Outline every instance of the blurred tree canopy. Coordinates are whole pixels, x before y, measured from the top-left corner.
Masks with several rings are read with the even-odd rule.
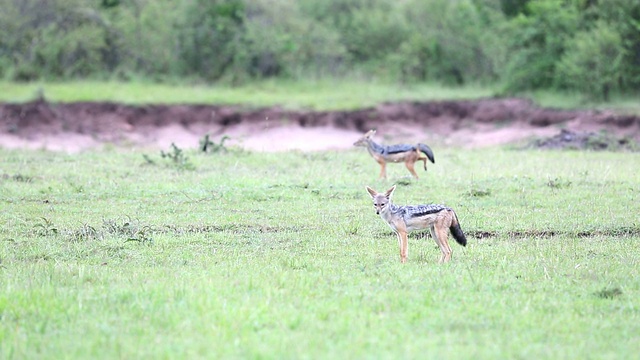
[[[0,0],[0,78],[16,81],[79,79],[141,79],[204,82],[226,81],[235,83],[273,77],[290,79],[349,76],[399,82],[437,82],[454,85],[475,84],[501,84],[506,93],[549,88],[580,91],[595,99],[607,99],[611,93],[636,92],[640,87],[640,0],[240,0]]]

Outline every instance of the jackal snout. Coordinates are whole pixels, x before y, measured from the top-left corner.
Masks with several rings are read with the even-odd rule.
[[[377,203],[375,198],[374,200],[374,207],[377,215],[381,215],[380,214],[383,210],[384,206],[385,208],[386,203],[378,202]]]
[[[366,133],[360,138],[353,143],[354,146],[367,146],[367,141],[375,134],[376,130],[371,130]]]

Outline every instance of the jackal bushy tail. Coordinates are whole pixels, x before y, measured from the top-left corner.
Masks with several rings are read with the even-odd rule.
[[[467,242],[466,236],[465,235],[459,223],[457,216],[454,211],[454,220],[449,228],[451,233],[454,238],[460,245],[465,246],[466,246]]]
[[[430,147],[425,144],[420,143],[416,145],[418,146],[417,147],[420,151],[421,152],[426,155],[429,160],[433,163],[435,163],[435,160],[433,152]],[[425,160],[423,159],[424,165],[424,169],[426,172],[427,168],[427,165]]]

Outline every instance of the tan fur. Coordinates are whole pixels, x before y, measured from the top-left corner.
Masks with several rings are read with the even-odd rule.
[[[452,250],[448,243],[448,235],[451,228],[457,228],[462,237],[460,240],[455,239],[464,246],[466,243],[466,239],[460,228],[456,214],[452,209],[439,205],[433,205],[434,208],[441,209],[434,213],[416,214],[411,215],[411,211],[416,209],[416,207],[408,206],[397,206],[392,203],[391,197],[396,187],[395,185],[383,193],[379,193],[367,186],[366,189],[372,198],[376,211],[381,217],[392,229],[396,234],[400,249],[400,258],[402,263],[406,263],[408,256],[408,233],[417,230],[429,229],[432,236],[441,251],[440,263],[448,262],[451,258]]]

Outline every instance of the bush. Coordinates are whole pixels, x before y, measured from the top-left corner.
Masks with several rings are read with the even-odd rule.
[[[186,6],[182,19],[178,22],[176,30],[177,45],[182,72],[186,74],[196,73],[202,78],[208,81],[214,81],[220,79],[223,75],[233,72],[235,66],[243,51],[245,8],[242,0],[218,0],[214,1],[202,0],[195,0]]]
[[[302,13],[299,8],[296,1],[291,0],[274,3],[266,0],[253,1],[247,8],[246,39],[244,71],[253,78],[277,77],[291,77],[306,76],[307,72],[317,75],[337,73],[346,53],[345,48],[341,45],[339,35],[334,31]]]
[[[622,62],[625,52],[621,37],[614,29],[603,22],[599,22],[592,30],[579,33],[570,44],[559,64],[559,70],[560,76],[558,78],[562,85],[579,90],[595,100],[609,100],[610,91],[616,90],[624,75],[622,71]]]
[[[370,79],[405,82],[433,81],[452,85],[501,81],[507,93],[556,87],[584,91],[589,97],[606,100],[611,91],[635,91],[640,85],[640,4],[637,0],[588,1],[520,0],[193,0],[178,2],[171,0],[99,0],[0,0],[0,78],[27,81],[42,79],[99,78],[166,80],[205,82],[227,81],[233,83],[271,77],[293,78],[353,75]]]
[[[443,2],[439,1],[414,1],[406,3],[406,26],[408,35],[401,43],[397,51],[390,56],[391,63],[398,69],[398,77],[404,81],[438,81],[446,84],[459,85],[494,78],[494,60],[487,52],[495,36],[491,30],[493,24],[488,20],[483,18],[477,7],[470,1]]]
[[[509,58],[501,74],[507,92],[515,92],[525,90],[552,87],[555,83],[557,61],[562,56],[569,41],[577,28],[579,16],[576,7],[554,0],[540,0],[526,4],[527,15],[521,14],[509,21],[503,30],[511,36],[506,37],[508,44]]]

